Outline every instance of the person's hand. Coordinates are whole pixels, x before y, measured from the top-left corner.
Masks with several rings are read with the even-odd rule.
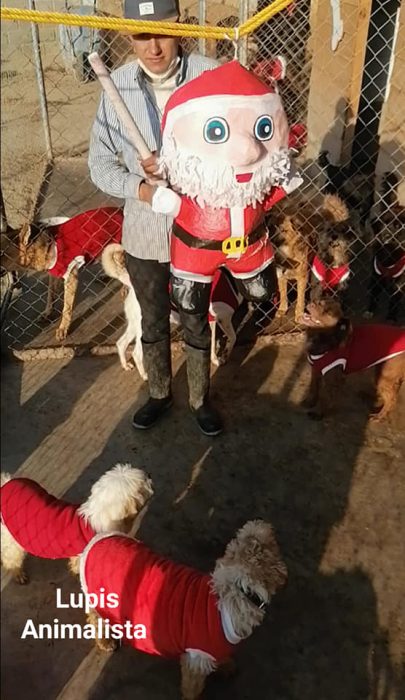
[[[142,167],[149,182],[157,181],[162,179],[162,177],[158,172],[158,165],[157,161],[158,159],[157,152],[154,152],[149,158],[139,161]]]
[[[156,190],[157,190],[157,186],[152,185],[145,181],[144,181],[139,185],[139,190],[138,197],[139,195],[139,200],[147,203],[152,206],[152,200]]]

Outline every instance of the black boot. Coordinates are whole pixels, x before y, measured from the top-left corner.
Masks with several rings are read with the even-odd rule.
[[[189,391],[189,397],[190,407],[196,419],[200,430],[206,435],[211,436],[215,436],[222,432],[223,427],[221,418],[216,410],[210,405],[208,397],[210,382],[210,351],[199,350],[188,345],[186,346],[187,358],[187,372]]]
[[[172,406],[171,383],[171,364],[170,337],[156,343],[142,343],[144,356],[144,363],[148,376],[148,380],[150,397],[146,404],[135,413],[133,419],[133,427],[137,429],[147,429],[153,426],[164,413]]]

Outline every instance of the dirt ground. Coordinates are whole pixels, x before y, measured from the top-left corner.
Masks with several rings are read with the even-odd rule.
[[[226,418],[227,433],[213,441],[198,434],[186,406],[184,355],[176,348],[175,409],[153,433],[134,433],[129,423],[135,405],[143,399],[146,391],[137,376],[123,373],[116,357],[2,364],[2,469],[35,478],[55,494],[79,501],[86,497],[93,482],[117,461],[128,461],[151,472],[157,491],[139,535],[159,552],[209,571],[238,526],[251,517],[262,517],[273,522],[289,571],[289,585],[275,598],[265,623],[237,652],[239,675],[229,682],[211,678],[204,697],[213,700],[402,700],[405,696],[405,490],[403,476],[405,449],[405,395],[394,418],[384,426],[369,426],[363,393],[371,377],[356,378],[343,401],[338,417],[325,425],[310,421],[298,407],[309,378],[300,346],[272,345],[262,338],[253,349],[237,347],[229,364],[213,376],[213,392]],[[59,611],[54,604],[56,587],[67,593],[80,590],[76,581],[68,576],[64,562],[28,560],[32,582],[22,588],[2,576],[2,700],[24,700],[28,695],[43,700],[171,700],[179,697],[179,671],[176,665],[123,648],[112,656],[98,654],[86,640],[20,640],[27,617],[38,623],[84,621],[80,611]],[[29,25],[2,23],[2,188],[11,222],[16,225],[32,213],[46,171],[44,143],[35,78]],[[73,215],[78,209],[101,205],[88,181],[86,160],[89,132],[100,90],[95,83],[79,84],[63,68],[56,29],[41,26],[40,33],[55,162],[41,215]],[[94,272],[85,272],[69,343],[114,342],[119,324],[116,287],[99,283]],[[11,316],[14,345],[52,346],[55,328],[39,319],[45,303],[45,280],[27,275]],[[208,3],[221,17],[230,14],[228,3]],[[196,3],[186,3],[194,15]],[[13,6],[25,6],[25,2],[14,0]]]
[[[238,527],[249,518],[262,517],[273,523],[290,574],[287,587],[275,597],[264,625],[237,650],[238,675],[230,681],[210,678],[204,698],[228,700],[400,700],[405,697],[405,550],[405,491],[403,475],[405,448],[405,395],[389,424],[369,425],[365,396],[372,378],[366,373],[348,384],[338,415],[327,423],[312,422],[298,407],[308,382],[308,369],[300,346],[274,345],[262,338],[253,349],[237,347],[229,363],[213,376],[213,394],[226,419],[226,433],[214,440],[199,435],[186,406],[184,357],[181,348],[175,346],[175,408],[153,432],[135,433],[129,424],[134,406],[144,398],[145,390],[136,373],[129,376],[121,370],[117,358],[82,358],[61,362],[2,363],[2,470],[35,478],[56,495],[82,500],[96,479],[117,461],[128,461],[151,472],[157,492],[140,530],[141,539],[163,554],[208,571]],[[61,622],[83,622],[82,612],[56,609],[55,588],[62,588],[65,595],[80,588],[67,573],[64,562],[28,559],[31,582],[26,588],[2,578],[2,700],[24,700],[28,696],[44,700],[171,700],[179,697],[178,665],[123,648],[112,655],[102,655],[86,640],[21,640],[27,617],[44,624],[57,617]]]

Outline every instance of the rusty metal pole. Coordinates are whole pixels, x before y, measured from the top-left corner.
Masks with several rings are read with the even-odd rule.
[[[199,25],[204,26],[206,22],[206,0],[199,0]],[[200,54],[205,55],[206,53],[206,40],[202,37],[199,41],[199,50]]]
[[[4,203],[1,186],[0,188],[0,233],[6,233],[7,229],[7,220]]]
[[[33,22],[31,22],[31,28],[33,48],[34,64],[38,89],[44,136],[47,158],[48,162],[52,162],[53,158],[53,154],[51,137],[51,133],[48,110],[45,84],[41,52],[39,32],[38,25]],[[28,0],[28,7],[31,11],[36,9],[35,0]]]

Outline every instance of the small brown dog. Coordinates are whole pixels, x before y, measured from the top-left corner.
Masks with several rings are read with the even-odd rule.
[[[311,198],[305,198],[300,194],[293,194],[272,208],[267,220],[275,248],[279,291],[280,296],[277,317],[284,317],[288,310],[288,282],[295,281],[297,288],[297,298],[295,310],[295,322],[300,323],[305,309],[305,297],[308,281],[311,261],[318,249],[318,237],[327,233],[330,239],[332,229],[342,228],[342,222],[348,222],[349,214],[347,207],[337,195],[323,195],[319,201],[319,195]]]
[[[339,394],[343,374],[348,374],[372,367],[376,367],[376,394],[377,402],[375,410],[371,413],[371,419],[380,421],[385,418],[395,407],[400,387],[405,378],[405,329],[383,324],[361,325],[355,326],[344,316],[339,302],[331,298],[326,298],[317,302],[313,302],[308,305],[303,321],[308,327],[308,359],[312,367],[311,383],[308,397],[305,402],[310,411],[310,417],[321,418],[332,409],[334,400]]]
[[[6,232],[1,234],[1,266],[7,270],[16,270],[27,269],[39,272],[48,272],[50,276],[47,303],[44,316],[48,318],[52,314],[57,280],[64,279],[64,301],[61,321],[56,333],[57,340],[61,341],[66,338],[71,324],[74,304],[78,285],[78,274],[81,267],[97,260],[108,243],[121,241],[123,219],[121,210],[110,206],[84,212],[72,218],[56,217],[33,224],[24,224],[20,230],[7,227]]]

